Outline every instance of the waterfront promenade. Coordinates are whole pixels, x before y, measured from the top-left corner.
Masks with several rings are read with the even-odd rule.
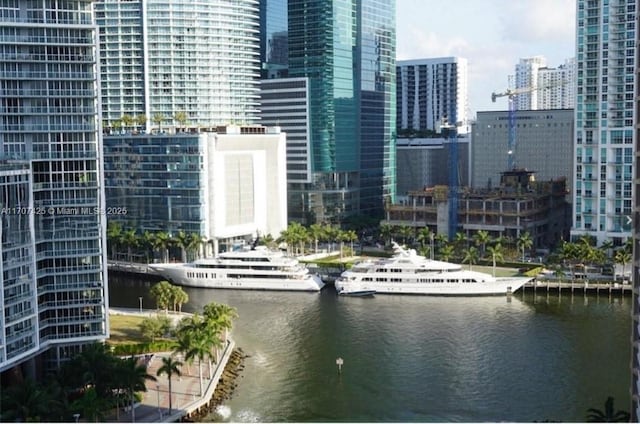
[[[120,408],[117,414],[107,417],[107,422],[177,422],[193,414],[207,406],[212,398],[219,381],[235,347],[234,341],[230,338],[225,346],[218,364],[213,364],[211,372],[213,378],[209,378],[210,374],[208,361],[203,362],[202,367],[203,385],[204,393],[200,395],[200,383],[197,359],[190,365],[186,363],[182,357],[177,358],[184,364],[180,367],[181,376],[172,376],[172,412],[169,414],[169,398],[168,379],[166,374],[157,377],[157,371],[162,365],[162,357],[171,356],[171,352],[159,352],[150,356],[147,370],[148,374],[156,377],[157,381],[147,380],[146,385],[147,391],[142,393],[143,397],[140,403],[136,404],[132,415],[129,405]],[[110,313],[148,316],[156,311],[143,310],[141,314],[139,310],[120,308],[110,308]]]

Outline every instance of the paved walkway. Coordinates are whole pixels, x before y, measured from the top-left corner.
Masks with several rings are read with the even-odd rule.
[[[180,355],[177,359],[184,363],[180,368],[181,376],[172,376],[172,410],[169,414],[169,398],[168,379],[165,373],[157,377],[157,371],[162,365],[162,358],[170,356],[171,352],[156,353],[152,355],[148,364],[147,373],[157,378],[157,381],[147,380],[146,385],[147,391],[143,393],[143,399],[134,409],[133,415],[129,406],[120,409],[117,414],[107,418],[106,422],[177,422],[182,417],[188,415],[208,403],[212,397],[219,379],[235,346],[233,341],[229,340],[218,364],[214,364],[211,371],[213,378],[210,377],[208,360],[202,363],[203,388],[204,394],[200,394],[200,383],[197,359],[189,366]],[[119,310],[120,313],[134,312]]]

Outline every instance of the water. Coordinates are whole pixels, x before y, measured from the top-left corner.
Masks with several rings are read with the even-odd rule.
[[[330,287],[319,294],[195,289],[187,289],[191,301],[182,309],[189,311],[199,310],[211,300],[236,307],[240,315],[235,324],[234,336],[237,343],[248,355],[234,396],[211,419],[237,422],[382,421],[412,422],[455,421],[585,421],[587,407],[603,408],[607,396],[615,396],[616,409],[629,410],[630,362],[630,298],[561,294],[518,294],[510,299],[503,297],[462,298],[379,295],[373,298],[341,298]],[[138,307],[138,297],[146,293],[149,285],[111,278],[111,305]],[[340,374],[336,362],[338,356],[345,360]],[[144,297],[145,305],[150,306],[151,299]]]

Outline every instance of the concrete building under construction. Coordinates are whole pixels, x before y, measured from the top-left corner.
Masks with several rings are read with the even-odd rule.
[[[493,189],[481,189],[463,188],[459,190],[458,209],[458,231],[465,233],[467,237],[472,237],[479,230],[487,230],[492,237],[506,237],[516,240],[522,232],[528,232],[531,236],[534,248],[548,248],[567,238],[571,227],[571,205],[566,201],[567,187],[565,178],[539,182],[534,180],[534,172],[525,170],[505,171],[501,177],[501,185]],[[437,234],[448,234],[449,214],[449,191],[447,186],[439,185],[408,193],[407,199],[398,204],[389,204],[386,208],[386,217],[382,224],[405,226],[417,228],[428,227]]]

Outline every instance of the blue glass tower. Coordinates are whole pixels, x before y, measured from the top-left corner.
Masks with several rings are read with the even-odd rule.
[[[288,45],[289,50],[288,71],[290,77],[305,77],[309,79],[309,107],[313,180],[310,184],[294,184],[289,186],[290,196],[302,199],[301,207],[308,209],[308,221],[324,221],[339,222],[351,215],[363,214],[374,216],[382,214],[385,198],[395,199],[395,0],[289,0]]]

